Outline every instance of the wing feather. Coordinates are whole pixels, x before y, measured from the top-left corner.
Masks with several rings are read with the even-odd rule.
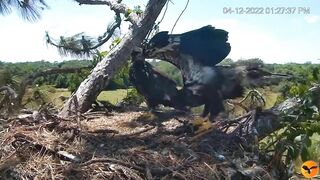
[[[192,56],[196,59],[202,64],[208,66],[213,66],[217,64],[223,60],[231,51],[231,47],[228,41],[228,32],[224,30],[220,29],[216,29],[210,25],[198,29],[181,34],[181,38],[180,49],[181,53],[187,54]]]

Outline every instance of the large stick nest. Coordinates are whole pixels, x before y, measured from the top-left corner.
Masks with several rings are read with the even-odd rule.
[[[41,111],[23,117],[10,119],[3,122],[0,137],[0,179],[140,179],[249,179],[253,178],[262,179],[271,179],[276,176],[270,174],[273,165],[267,156],[259,153],[255,138],[249,138],[245,136],[245,131],[238,127],[231,127],[226,131],[227,123],[216,122],[215,128],[196,136],[190,133],[188,122],[194,118],[192,115],[174,111],[159,112],[154,114],[144,111],[138,111],[122,113],[88,113],[74,119],[62,119],[45,111]],[[250,113],[239,119],[239,123],[248,123],[256,117]],[[234,126],[234,121],[230,125]]]

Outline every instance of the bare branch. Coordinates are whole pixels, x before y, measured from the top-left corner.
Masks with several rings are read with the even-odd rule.
[[[88,161],[81,164],[79,165],[82,166],[86,166],[96,163],[113,163],[129,167],[135,169],[135,170],[144,171],[144,168],[137,166],[135,166],[129,163],[121,161],[116,159],[110,158],[101,158],[97,159],[92,159]]]
[[[89,5],[108,5],[108,3],[104,0],[74,0],[76,1],[80,4],[78,5],[84,5],[82,4]]]
[[[74,0],[77,1],[80,5],[84,4],[89,5],[108,5],[112,11],[117,12],[115,13],[123,14],[128,16],[127,19],[132,25],[136,27],[139,20],[139,16],[135,13],[126,5],[122,3],[119,3],[122,1],[116,0],[118,1],[114,0]]]
[[[10,96],[10,97],[15,98],[17,97],[17,94],[11,87],[7,86],[4,86],[0,87],[0,92],[5,91],[7,91]]]
[[[0,118],[2,115],[2,114],[6,116],[12,113],[14,105],[16,105],[16,101],[18,96],[14,89],[8,86],[3,86],[1,87],[0,88],[0,94],[1,94],[5,95],[0,99],[0,108],[1,114]]]

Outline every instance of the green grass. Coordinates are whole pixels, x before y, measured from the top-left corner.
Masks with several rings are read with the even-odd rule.
[[[46,85],[44,86],[38,87],[43,96],[42,96],[45,102],[47,103],[52,102],[56,109],[58,109],[62,107],[64,103],[63,99],[68,99],[69,96],[70,98],[71,92],[67,89],[59,88],[55,88],[51,86]],[[120,89],[116,90],[102,91],[99,95],[97,99],[101,101],[108,101],[113,104],[115,104],[119,102],[124,98],[127,96],[127,92],[131,91],[131,89]],[[36,101],[32,101],[26,104],[26,108],[34,109],[34,110],[38,109],[41,104],[41,102]],[[26,92],[26,93],[24,97],[24,102],[26,102],[28,98],[32,98],[35,89],[29,88]]]
[[[311,159],[315,161],[320,162],[320,135],[318,134],[312,134],[314,135],[310,138],[312,142],[312,143],[310,147],[308,149],[310,153]]]
[[[108,101],[113,104],[116,104],[122,101],[122,99],[126,97],[128,92],[132,91],[130,90],[132,89],[116,89],[118,90],[114,90],[102,91],[97,98],[99,100]]]
[[[259,88],[258,91],[260,91],[264,97],[266,101],[265,108],[266,109],[268,109],[274,106],[277,100],[277,98],[282,94],[278,92],[274,92],[272,89],[272,87],[266,87],[264,88]]]

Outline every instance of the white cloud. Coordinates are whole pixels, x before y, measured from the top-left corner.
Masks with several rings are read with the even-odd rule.
[[[305,20],[306,22],[311,24],[314,23],[318,22],[319,20],[319,16],[317,15],[307,15],[309,16],[305,16]]]

